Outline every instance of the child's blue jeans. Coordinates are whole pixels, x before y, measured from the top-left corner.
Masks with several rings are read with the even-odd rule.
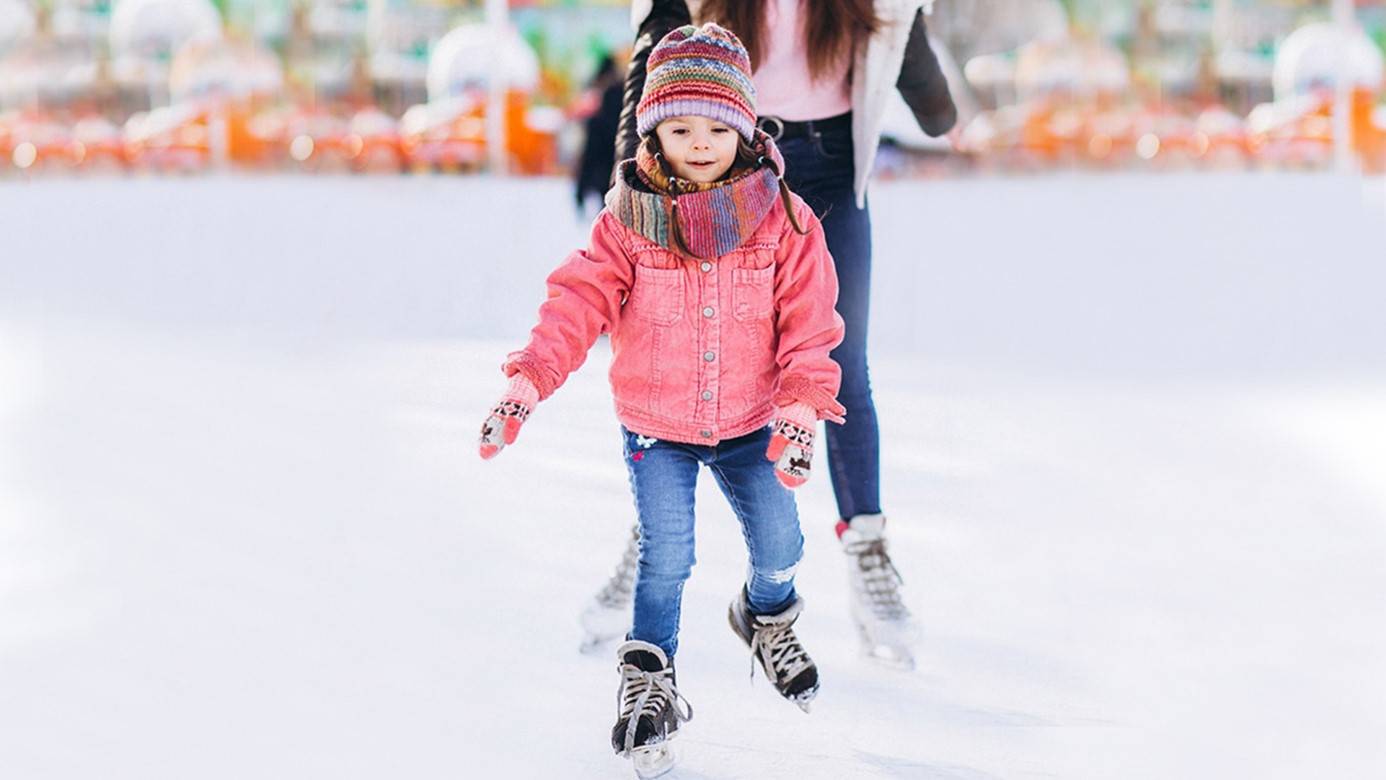
[[[629,638],[657,644],[671,660],[676,652],[683,589],[694,564],[694,502],[697,477],[702,466],[706,464],[739,519],[749,555],[747,586],[751,611],[755,614],[775,614],[795,602],[794,574],[802,555],[803,541],[793,494],[774,477],[773,464],[764,457],[770,436],[770,427],[710,447],[656,440],[623,429],[625,457],[640,524],[640,555],[635,582],[633,626]]]

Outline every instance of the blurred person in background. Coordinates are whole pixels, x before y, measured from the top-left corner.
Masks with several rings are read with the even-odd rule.
[[[608,55],[603,57],[595,74],[581,99],[582,104],[590,107],[584,122],[584,142],[575,174],[575,195],[579,218],[587,218],[600,207],[601,200],[610,186],[612,173],[616,162],[615,145],[622,104],[623,84],[620,72],[613,57]],[[589,209],[590,199],[594,194],[598,200],[597,209]]]
[[[869,658],[911,669],[917,628],[900,594],[901,578],[888,553],[879,487],[880,461],[879,426],[870,387],[866,354],[872,256],[867,187],[891,88],[899,90],[923,131],[935,137],[951,133],[957,122],[957,110],[928,37],[922,0],[639,0],[631,13],[639,31],[628,70],[616,154],[619,160],[632,157],[637,149],[636,110],[644,91],[648,53],[669,30],[691,22],[714,21],[737,33],[750,52],[759,113],[758,126],[777,142],[785,159],[787,184],[804,198],[822,222],[841,286],[837,309],[847,325],[845,341],[831,353],[843,371],[840,399],[848,411],[845,422],[826,423],[828,466],[838,508],[835,529],[845,554],[851,593],[851,614]],[[623,635],[630,624],[631,595],[641,551],[637,527],[614,574],[582,613],[585,651]]]

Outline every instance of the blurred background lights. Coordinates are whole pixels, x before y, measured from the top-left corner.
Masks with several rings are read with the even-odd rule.
[[[26,169],[33,165],[37,158],[37,147],[32,142],[22,142],[15,147],[12,158],[15,165],[19,168]]]
[[[591,81],[606,60],[620,74],[632,45],[628,1],[598,0],[0,0],[0,177],[17,173],[211,172],[228,170],[385,173],[470,173],[491,169],[509,175],[560,175],[572,169],[582,148],[584,123],[599,108],[602,85]],[[1138,170],[1320,169],[1349,166],[1371,173],[1386,172],[1385,0],[937,0],[928,21],[934,47],[961,112],[954,141],[926,137],[896,93],[886,111],[878,170],[882,177],[909,178],[1055,169]],[[28,141],[38,152],[27,169],[12,164],[17,145]]]
[[[1138,154],[1142,159],[1149,160],[1153,159],[1160,151],[1160,139],[1155,135],[1149,133],[1141,136],[1137,143],[1136,149]]]

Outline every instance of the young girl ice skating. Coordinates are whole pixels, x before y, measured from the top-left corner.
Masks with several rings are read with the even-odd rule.
[[[682,591],[694,563],[694,490],[700,467],[707,466],[742,524],[750,559],[749,576],[730,606],[729,621],[781,695],[807,710],[819,687],[817,668],[793,630],[803,605],[793,586],[803,542],[792,493],[809,475],[818,420],[841,420],[845,410],[836,400],[841,371],[828,354],[843,338],[843,322],[834,309],[838,286],[819,220],[782,182],[783,161],[771,138],[755,129],[755,96],[747,53],[736,36],[714,24],[676,28],[649,55],[647,87],[636,111],[642,142],[635,159],[624,161],[585,251],[576,251],[547,278],[548,295],[526,348],[508,356],[503,368],[511,384],[482,427],[479,453],[488,459],[513,442],[532,409],[581,365],[599,333],[610,332],[613,355],[610,376],[641,533],[631,633],[617,651],[621,679],[612,746],[646,776],[662,771],[673,761],[664,744],[693,713],[676,686],[674,670]]]
[[[718,22],[739,36],[751,55],[760,127],[771,134],[786,162],[785,180],[818,214],[840,283],[837,309],[847,325],[845,339],[831,354],[843,371],[839,399],[850,411],[846,425],[826,424],[823,445],[838,512],[828,516],[841,543],[849,588],[848,608],[866,656],[894,667],[911,668],[919,630],[905,602],[902,579],[891,556],[880,487],[881,440],[868,369],[868,331],[873,255],[867,187],[892,93],[898,92],[924,132],[935,137],[954,128],[958,116],[941,63],[930,43],[923,0],[632,0],[632,18],[639,25],[625,82],[625,95],[615,156],[632,157],[640,142],[635,112],[643,93],[648,55],[666,33],[693,20]],[[610,577],[582,612],[586,652],[629,631],[637,530]],[[902,509],[892,522],[913,522]]]

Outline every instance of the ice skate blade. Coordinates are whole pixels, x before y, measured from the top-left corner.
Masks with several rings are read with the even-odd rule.
[[[861,649],[862,655],[869,661],[881,667],[899,671],[913,671],[916,667],[915,660],[910,650],[906,647],[889,645],[868,645],[864,644]]]
[[[667,741],[659,744],[633,749],[630,754],[634,770],[638,778],[642,780],[650,780],[664,775],[674,768],[677,758],[672,747]]]
[[[816,699],[819,690],[817,686],[792,698],[789,700],[805,713],[810,714],[812,702]]]

